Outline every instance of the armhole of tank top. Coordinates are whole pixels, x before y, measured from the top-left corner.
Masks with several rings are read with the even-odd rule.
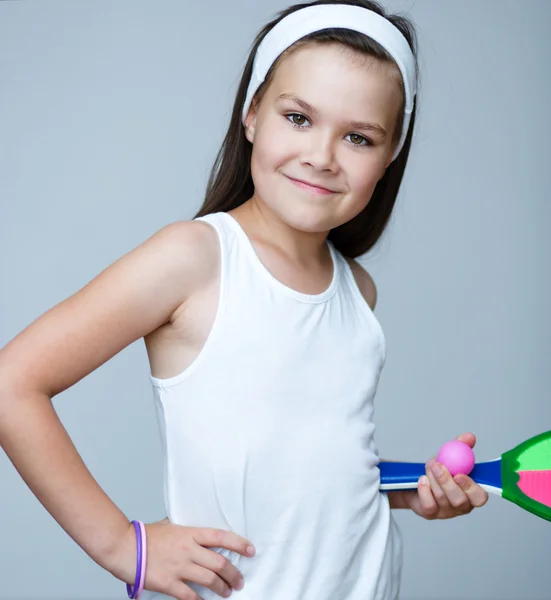
[[[351,289],[354,294],[362,312],[366,315],[368,320],[376,326],[374,327],[378,330],[381,342],[383,357],[383,363],[386,359],[386,338],[382,327],[378,319],[364,297],[359,287],[351,267],[345,257],[341,255],[342,267]]]
[[[204,359],[214,341],[220,327],[220,323],[226,303],[227,272],[226,255],[226,242],[222,225],[216,222],[214,219],[210,220],[208,214],[206,218],[201,217],[196,219],[208,224],[213,228],[216,233],[218,239],[220,267],[219,272],[219,281],[218,302],[213,322],[202,348],[194,359],[183,371],[178,374],[168,378],[157,378],[150,375],[150,380],[153,386],[163,389],[174,386],[186,380],[198,367]]]

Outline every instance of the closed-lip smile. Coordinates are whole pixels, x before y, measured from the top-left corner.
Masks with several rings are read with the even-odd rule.
[[[314,189],[316,189],[329,193],[336,193],[336,191],[322,186],[308,182],[308,181],[287,176],[288,178],[297,183],[301,183],[306,185]]]

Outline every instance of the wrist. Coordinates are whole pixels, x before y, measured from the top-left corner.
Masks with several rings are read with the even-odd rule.
[[[405,490],[397,490],[395,491],[390,491],[386,492],[388,495],[390,509],[409,509],[411,508],[408,501],[409,495]]]
[[[104,552],[99,563],[104,569],[120,580],[129,583],[133,583],[136,569],[136,550],[137,546],[135,528],[130,521],[127,527],[119,533],[116,540],[110,548]]]

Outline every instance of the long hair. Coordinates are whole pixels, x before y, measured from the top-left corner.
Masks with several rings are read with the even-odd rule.
[[[405,17],[398,15],[388,15],[378,3],[372,0],[317,0],[308,3],[296,4],[278,13],[277,17],[263,27],[254,40],[238,88],[228,129],[209,176],[203,204],[194,218],[221,211],[226,212],[240,206],[254,194],[254,185],[251,173],[252,145],[246,137],[242,122],[242,112],[257,50],[263,39],[277,23],[291,13],[309,6],[327,4],[339,4],[363,7],[384,17],[400,30],[406,39],[415,57],[416,69],[418,74],[416,33],[413,24]],[[351,220],[331,230],[327,237],[344,256],[354,258],[369,251],[376,243],[384,231],[391,215],[405,170],[415,124],[416,105],[415,101],[408,130],[403,147],[397,157],[389,166],[376,186],[366,207]],[[264,81],[259,87],[254,98],[254,103],[260,103],[273,78],[278,65],[291,53],[307,44],[338,43],[364,56],[368,56],[384,62],[394,63],[393,59],[381,45],[362,33],[342,28],[332,28],[312,33],[302,38],[285,50],[271,66]],[[402,132],[403,109],[399,114],[394,133],[395,142],[399,140]],[[403,93],[402,106],[406,99]]]

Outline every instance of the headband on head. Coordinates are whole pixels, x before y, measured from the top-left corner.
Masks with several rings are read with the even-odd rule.
[[[331,28],[344,28],[363,33],[377,42],[393,57],[401,72],[405,93],[405,107],[403,121],[402,134],[393,156],[393,160],[397,157],[403,146],[409,126],[416,89],[416,73],[414,56],[405,37],[391,22],[373,11],[358,6],[329,4],[310,6],[296,11],[288,15],[276,24],[263,39],[257,50],[254,61],[250,80],[242,113],[242,122],[245,126],[245,121],[253,96],[264,80],[269,69],[282,52],[298,40],[313,32]]]

